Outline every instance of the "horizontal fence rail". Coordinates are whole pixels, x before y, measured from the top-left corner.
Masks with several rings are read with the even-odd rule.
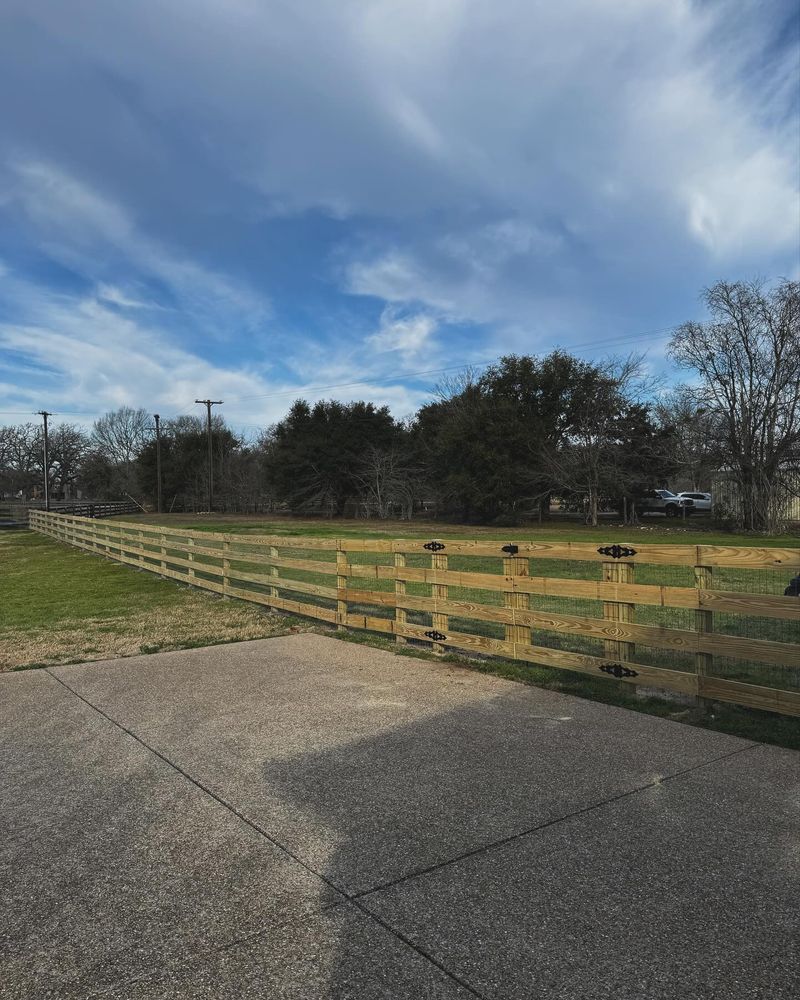
[[[513,659],[800,717],[800,597],[791,581],[800,575],[800,549],[770,547],[526,541],[361,539],[227,534],[86,518],[32,509],[30,527],[57,540],[193,586],[333,624],[393,635],[398,642],[422,641],[438,651],[452,649]]]

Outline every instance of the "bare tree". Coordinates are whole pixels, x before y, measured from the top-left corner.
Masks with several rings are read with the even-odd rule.
[[[461,395],[467,390],[477,384],[480,378],[480,369],[473,365],[468,365],[454,373],[445,374],[435,385],[433,391],[434,397],[440,401],[446,401],[454,399]]]
[[[49,434],[49,453],[51,490],[55,493],[61,493],[66,496],[73,490],[80,475],[83,461],[89,450],[90,444],[89,438],[79,427],[61,423]]]
[[[42,434],[41,427],[32,423],[3,427],[0,433],[0,452],[2,452],[2,464],[0,468],[1,485],[0,490],[14,495],[31,493],[35,487],[42,485]]]
[[[138,488],[136,460],[143,447],[151,436],[151,417],[144,408],[134,409],[126,406],[105,414],[93,424],[92,439],[95,451],[106,457],[115,467],[115,488],[120,492],[135,492]]]
[[[123,465],[132,462],[151,435],[150,431],[151,417],[143,408],[135,409],[126,406],[105,414],[94,423],[93,430],[94,444],[116,464]]]
[[[782,508],[794,468],[800,463],[800,282],[784,280],[769,289],[763,281],[717,283],[702,294],[711,316],[709,323],[687,322],[677,329],[670,343],[670,355],[682,366],[697,373],[700,382],[693,390],[696,402],[720,421],[725,452],[725,463],[738,488],[742,526],[754,530],[775,531],[780,527]]]
[[[368,514],[374,510],[378,517],[385,519],[391,516],[395,508],[399,507],[404,518],[410,519],[413,515],[416,480],[414,473],[408,466],[400,449],[395,446],[386,449],[370,446],[364,458],[358,479]]]
[[[694,388],[687,386],[679,386],[663,397],[655,405],[654,410],[662,427],[673,432],[677,474],[683,481],[683,486],[695,491],[709,489],[712,474],[719,468],[724,449],[722,442],[724,428],[717,414],[698,403]]]

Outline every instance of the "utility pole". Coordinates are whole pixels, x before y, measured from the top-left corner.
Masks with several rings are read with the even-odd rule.
[[[154,414],[156,437],[157,484],[157,513],[162,514],[162,482],[161,457],[160,414]]]
[[[208,452],[208,510],[211,514],[213,507],[213,462],[212,439],[211,416],[211,407],[214,405],[222,405],[223,401],[216,401],[208,399],[201,400],[196,398],[195,402],[204,404],[207,408],[207,430]]]
[[[37,411],[37,413],[43,417],[44,426],[43,447],[44,481],[44,487],[45,507],[46,511],[50,511],[49,486],[49,471],[48,448],[48,417],[54,415],[48,411]]]

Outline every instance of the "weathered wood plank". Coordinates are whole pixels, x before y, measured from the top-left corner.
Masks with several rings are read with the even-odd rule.
[[[617,679],[599,669],[608,662],[603,658],[537,646],[525,646],[491,638],[451,631],[443,645],[468,651],[495,654],[542,665],[585,673],[603,679]],[[619,679],[630,684],[644,684],[691,694],[697,694],[697,679],[694,674],[630,662],[625,665],[636,671],[636,675]],[[408,637],[425,639],[423,626],[406,625],[398,630]]]
[[[347,556],[345,552],[341,547],[341,543],[338,543],[336,553],[336,569],[337,575],[336,579],[337,595],[337,621],[340,630],[344,630],[348,610],[347,603],[347,599],[345,595],[348,583],[347,566]]]
[[[602,562],[603,582],[619,585],[631,585],[634,581],[634,566],[629,563],[620,563]],[[604,601],[603,606],[603,612],[604,618],[612,622],[624,622],[628,623],[634,621],[635,605],[631,603],[624,603],[617,601]],[[614,661],[624,662],[635,659],[635,647],[632,643],[615,640],[604,640],[605,655]]]
[[[601,670],[608,662],[604,659],[585,654],[576,653],[539,646],[533,646],[530,650],[518,649],[516,658],[560,669],[567,669],[605,679],[618,680],[628,684],[654,686],[691,695],[697,693],[697,677],[691,673],[662,668],[631,661],[624,663],[627,668],[635,671],[637,675],[618,678]]]
[[[470,602],[459,599],[435,600],[431,597],[411,595],[394,595],[397,607],[409,610],[423,611],[432,613],[436,610],[453,616],[504,624],[514,624],[517,620],[517,616],[509,608],[482,604],[478,602]]]
[[[393,567],[377,567],[392,572],[384,574],[379,574],[379,578],[385,578],[390,576],[410,582],[417,582],[430,584],[434,582],[434,575],[436,580],[452,586],[467,588],[480,589],[502,592],[513,588],[513,584],[510,579],[498,574],[475,573],[449,570],[445,571],[440,570],[435,573],[432,569],[425,567],[407,567],[400,569]]]
[[[701,589],[698,595],[700,608],[710,612],[719,612],[734,613],[749,616],[774,618],[791,621],[800,621],[800,599],[781,595],[769,595]]]
[[[334,562],[325,562],[314,560],[310,560],[287,558],[282,556],[279,558],[271,560],[271,564],[283,568],[290,568],[328,575],[337,575],[337,564]]]
[[[773,568],[780,568],[794,571],[800,568],[800,549],[747,546],[721,546],[697,545],[698,555],[696,564],[714,567],[733,567],[754,569]]]
[[[694,572],[695,584],[698,589],[710,594],[713,583],[713,569],[708,566],[694,566]],[[698,633],[705,635],[713,632],[713,611],[697,609],[695,613],[695,627]],[[698,651],[695,655],[695,669],[699,678],[711,674],[713,666],[713,654],[705,651]]]
[[[372,631],[391,633],[395,632],[395,623],[390,619],[385,619],[363,615],[348,613],[346,620],[346,626]]]
[[[505,639],[514,645],[519,644],[529,646],[532,640],[531,629],[527,625],[517,624],[516,611],[530,609],[530,594],[520,589],[520,584],[524,578],[528,578],[530,565],[528,558],[522,558],[515,556],[508,556],[503,559],[503,572],[505,577],[511,579],[511,588],[503,593],[503,602],[505,607],[511,611],[512,623],[505,626]]]
[[[705,676],[699,678],[699,694],[707,699],[730,702],[761,710],[796,716],[800,716],[800,692],[783,690],[715,677]]]
[[[397,604],[398,599],[402,600],[406,595],[406,584],[404,580],[396,576],[395,579],[395,619],[396,623],[403,625],[407,624],[407,611]],[[394,568],[401,569],[405,567],[406,563],[406,557],[401,553],[394,553]],[[401,635],[396,635],[396,642],[400,645],[406,644],[406,638]]]
[[[270,547],[270,556],[273,560],[273,564],[268,569],[268,574],[273,578],[270,587],[270,595],[274,600],[280,597],[279,587],[280,586],[276,581],[279,577],[279,571],[278,566],[274,565],[274,560],[278,557],[278,549],[275,547]]]
[[[244,600],[262,604],[306,617],[315,618],[334,624],[336,620],[336,611],[334,610],[290,600],[280,597],[276,598],[270,595],[234,588],[230,588],[229,595]]]
[[[339,540],[342,550],[346,552],[363,552],[390,553],[394,551],[394,542],[389,539],[365,538],[367,539],[343,538]]]
[[[402,577],[397,577],[395,566],[370,564],[358,564],[348,563],[348,575],[352,577],[364,578],[387,579],[402,579]]]
[[[450,585],[461,588],[487,590],[494,592],[506,592],[510,589],[523,593],[545,596],[623,601],[660,606],[696,608],[699,600],[697,591],[690,587],[670,587],[662,585],[630,584],[610,582],[576,580],[569,578],[534,576],[511,581],[501,574],[474,573],[449,570],[446,575],[440,573],[439,578]],[[431,582],[433,572],[427,568],[411,567],[403,568],[364,566],[352,575],[373,576],[385,579],[395,578],[411,582]]]
[[[334,538],[320,538],[309,536],[252,535],[246,534],[229,534],[224,537],[230,540],[231,545],[240,548],[249,546],[258,547],[268,547],[298,549],[336,551],[338,539]]]
[[[339,592],[335,587],[318,585],[276,576],[269,574],[253,574],[232,570],[230,576],[232,580],[252,583],[273,589],[277,588],[336,600]]]
[[[356,604],[374,604],[384,606],[388,606],[394,608],[396,604],[396,596],[394,593],[382,591],[373,591],[349,588],[337,592],[345,602]]]
[[[494,652],[510,657],[514,655],[514,645],[505,641],[468,633],[464,633],[450,630],[447,634],[447,638],[441,642],[441,646],[453,646],[473,651]],[[398,633],[427,642],[431,641],[425,634],[428,629],[424,626],[419,626],[408,623],[402,627],[395,624],[395,628]]]
[[[433,575],[433,581],[431,585],[431,594],[436,608],[432,615],[432,630],[446,635],[449,627],[449,622],[447,614],[441,612],[440,606],[441,602],[446,602],[448,597],[448,585],[439,581],[439,574],[448,571],[448,555],[434,551],[431,557],[431,567]],[[431,646],[434,652],[444,652],[445,648],[440,642],[434,641]]]
[[[541,612],[518,612],[519,621],[529,620],[531,625],[546,628],[550,630],[584,635],[604,640],[611,639],[692,652],[705,652],[778,665],[797,667],[800,662],[800,649],[797,645],[714,633],[708,636],[686,630],[619,622],[612,623],[604,620],[572,615],[558,615]]]

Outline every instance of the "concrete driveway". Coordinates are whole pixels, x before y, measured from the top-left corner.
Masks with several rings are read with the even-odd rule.
[[[447,665],[401,657],[321,636],[305,635],[0,676],[0,909],[0,995],[4,998],[270,998],[398,998],[565,998],[665,998],[796,998],[800,973],[800,755],[504,681]]]

